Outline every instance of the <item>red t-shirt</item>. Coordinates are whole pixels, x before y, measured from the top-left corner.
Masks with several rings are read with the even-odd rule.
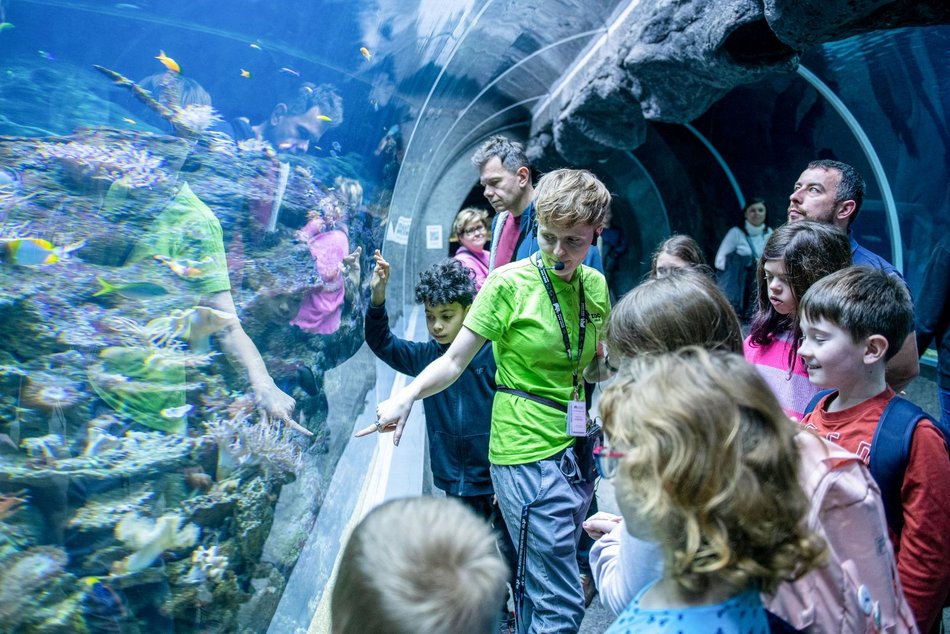
[[[950,592],[950,463],[943,435],[930,421],[925,420],[918,423],[913,434],[907,468],[901,490],[904,524],[900,535],[890,534],[896,554],[899,577],[907,600],[923,633],[929,632],[942,613],[942,608]],[[871,441],[883,411],[895,393],[888,387],[884,392],[858,405],[839,412],[827,412],[828,403],[838,395],[833,393],[822,399],[814,410],[803,419],[802,425],[859,456],[868,465]]]

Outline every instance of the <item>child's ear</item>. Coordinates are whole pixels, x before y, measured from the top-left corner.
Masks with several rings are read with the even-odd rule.
[[[878,334],[874,334],[868,337],[864,357],[864,364],[870,365],[884,359],[889,346],[885,336]]]

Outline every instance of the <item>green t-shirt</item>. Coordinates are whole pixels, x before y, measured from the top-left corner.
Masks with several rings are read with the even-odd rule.
[[[192,191],[186,182],[175,197],[156,217],[150,232],[137,242],[127,262],[131,264],[160,255],[182,264],[191,263],[200,267],[201,274],[186,282],[189,293],[183,293],[181,309],[191,308],[200,297],[230,290],[221,225],[215,215]],[[157,363],[150,349],[145,347],[109,347],[102,351],[100,358],[101,369],[104,373],[127,377],[127,382],[101,386],[92,376],[90,381],[97,394],[111,407],[141,424],[167,432],[180,433],[185,430],[185,418],[168,414],[178,410],[186,403],[186,368],[178,363]],[[167,268],[167,276],[176,276],[175,272]]]
[[[487,278],[463,324],[474,332],[492,341],[497,368],[496,380],[498,384],[547,398],[566,405],[573,389],[572,366],[568,359],[558,321],[536,266],[527,258],[499,268]],[[524,464],[546,458],[573,444],[575,439],[567,434],[566,414],[548,406],[518,396],[497,392],[493,404],[489,458],[491,463],[502,465]],[[588,317],[583,354],[579,366],[580,398],[583,399],[583,370],[592,360],[609,316],[610,304],[605,278],[596,270],[583,265],[576,272],[571,282],[565,282],[549,271],[550,278],[562,310],[576,363],[579,322],[579,276],[583,281]]]

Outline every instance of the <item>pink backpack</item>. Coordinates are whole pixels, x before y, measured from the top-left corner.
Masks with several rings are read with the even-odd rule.
[[[865,466],[857,456],[807,431],[801,431],[796,437],[801,455],[801,484],[812,502],[807,524],[827,541],[827,562],[792,583],[782,583],[766,604],[767,609],[786,620],[790,625],[805,632],[828,634],[895,633],[918,632],[914,617],[902,592],[879,490]]]

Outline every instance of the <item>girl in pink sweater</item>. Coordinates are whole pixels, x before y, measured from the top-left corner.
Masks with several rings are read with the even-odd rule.
[[[796,317],[798,301],[813,283],[831,273],[851,265],[851,250],[847,235],[831,225],[802,220],[784,225],[772,233],[765,246],[757,267],[757,310],[751,322],[750,333],[743,344],[745,359],[757,368],[787,414],[797,420],[801,419],[805,407],[818,389],[810,383],[801,361],[796,356],[799,336]]]

